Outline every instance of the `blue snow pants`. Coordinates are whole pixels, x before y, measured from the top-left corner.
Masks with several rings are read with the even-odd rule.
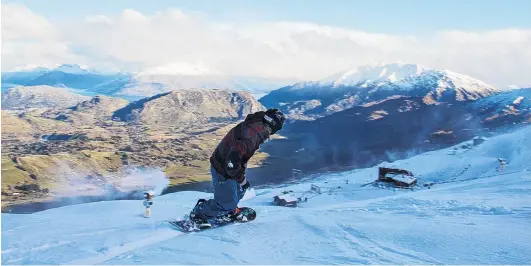
[[[211,166],[212,183],[213,187],[214,194],[214,198],[206,201],[201,208],[200,212],[210,218],[220,216],[228,213],[236,209],[240,200],[244,197],[245,191],[240,188],[239,184],[235,180],[231,179],[227,179],[219,173]]]

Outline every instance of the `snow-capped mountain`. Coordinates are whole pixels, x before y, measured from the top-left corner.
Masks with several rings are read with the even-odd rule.
[[[52,69],[49,69],[41,67],[19,71],[2,73],[2,83],[14,84],[11,87],[19,85],[26,86],[37,86],[44,85],[56,87],[65,87],[73,89],[88,90],[101,83],[120,77],[123,74],[105,74],[74,64],[64,64]]]
[[[15,71],[9,72],[3,72],[1,75],[2,87],[2,91],[3,91],[9,88],[18,86],[23,85],[39,76],[40,76],[50,71],[50,69],[43,67],[29,67],[27,68],[21,68]]]
[[[46,73],[55,71],[57,72],[61,72],[69,74],[101,74],[96,70],[92,69],[86,66],[82,66],[75,64],[61,64],[63,65],[58,65],[54,67],[44,66],[37,66],[31,65],[14,68],[12,71],[4,72],[2,74],[2,79],[8,79],[15,75],[31,77],[30,76],[36,77]]]
[[[470,141],[442,150],[430,152],[390,164],[385,162],[375,167],[334,174],[328,174],[287,186],[250,190],[239,205],[251,207],[257,211],[257,217],[253,222],[186,234],[172,228],[166,221],[181,218],[189,212],[198,199],[212,197],[210,193],[188,191],[156,196],[153,201],[150,218],[142,218],[142,199],[98,202],[67,206],[31,214],[16,214],[2,213],[2,264],[52,264],[85,265],[108,264],[120,265],[171,264],[452,264],[488,265],[493,264],[528,264],[531,260],[531,231],[529,225],[531,194],[531,126],[518,131],[488,139],[477,147]],[[362,185],[376,180],[379,166],[407,169],[419,178],[419,186],[413,190],[387,189]],[[306,197],[308,201],[300,203],[298,208],[289,208],[272,205],[273,197],[292,190],[296,197]],[[500,156],[508,162],[502,172],[497,170]],[[315,185],[322,193],[310,189]],[[430,189],[422,185],[431,183]]]
[[[81,67],[80,65],[74,64],[63,64],[56,68],[51,71],[56,71],[71,74],[75,74],[79,75],[86,74],[95,74],[97,73],[93,71],[86,68]]]
[[[337,112],[357,105],[361,105],[382,100],[391,97],[403,96],[408,97],[423,97],[425,102],[434,104],[440,102],[467,101],[475,100],[504,91],[474,78],[447,70],[432,69],[416,64],[393,63],[365,66],[334,75],[324,80],[298,83],[291,86],[281,88],[271,92],[259,100],[266,106],[278,106],[295,116],[317,117]],[[307,103],[312,103],[309,109]]]
[[[210,89],[225,89],[251,92],[257,99],[273,89],[294,83],[294,79],[263,78],[242,76],[234,76],[226,75],[218,71],[201,66],[193,66],[182,64],[173,64],[157,67],[152,67],[139,72],[114,72],[108,73],[73,64],[64,64],[55,68],[35,67],[27,67],[21,68],[16,71],[2,73],[2,88],[5,89],[16,86],[28,86],[45,85],[57,87],[65,87],[82,90],[81,93],[91,96],[98,94],[124,98],[130,100],[136,100],[175,90],[199,88]]]
[[[401,90],[413,89],[417,84],[421,85],[428,84],[436,79],[440,87],[457,89],[461,88],[470,91],[476,91],[481,92],[495,89],[494,87],[476,79],[447,70],[441,70],[431,69],[418,64],[414,64],[392,63],[393,64],[384,64],[365,66],[339,74],[334,75],[324,80],[316,82],[323,87],[328,86],[335,87],[358,86],[365,88],[371,86],[376,87],[376,89],[394,89],[393,86],[399,86]]]
[[[52,68],[47,65],[23,65],[25,66],[21,66],[13,68],[11,72],[13,73],[18,72],[33,72],[50,71]]]

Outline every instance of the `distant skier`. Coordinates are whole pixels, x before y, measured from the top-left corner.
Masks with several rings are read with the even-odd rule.
[[[246,119],[230,130],[218,145],[210,158],[212,179],[214,194],[214,198],[208,200],[200,199],[190,213],[190,217],[192,222],[202,227],[210,227],[208,219],[230,219],[236,216],[239,210],[237,207],[245,192],[250,186],[249,182],[246,178],[245,173],[248,161],[265,141],[272,135],[281,130],[285,120],[284,114],[279,109],[269,109],[266,111],[261,111],[247,115]]]

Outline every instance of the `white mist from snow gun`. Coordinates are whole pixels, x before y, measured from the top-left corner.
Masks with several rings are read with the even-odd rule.
[[[138,196],[142,193],[146,191],[152,191],[153,196],[160,195],[165,188],[170,184],[169,180],[162,170],[154,168],[144,168],[137,167],[128,169],[127,175],[120,179],[114,184],[122,190],[127,191],[138,191]]]

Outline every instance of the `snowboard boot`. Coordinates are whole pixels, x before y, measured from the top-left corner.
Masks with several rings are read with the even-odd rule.
[[[196,226],[201,229],[211,227],[211,225],[209,221],[208,222],[208,217],[201,212],[203,205],[206,201],[205,199],[199,199],[192,211],[191,211],[189,216],[191,221],[194,226]]]

